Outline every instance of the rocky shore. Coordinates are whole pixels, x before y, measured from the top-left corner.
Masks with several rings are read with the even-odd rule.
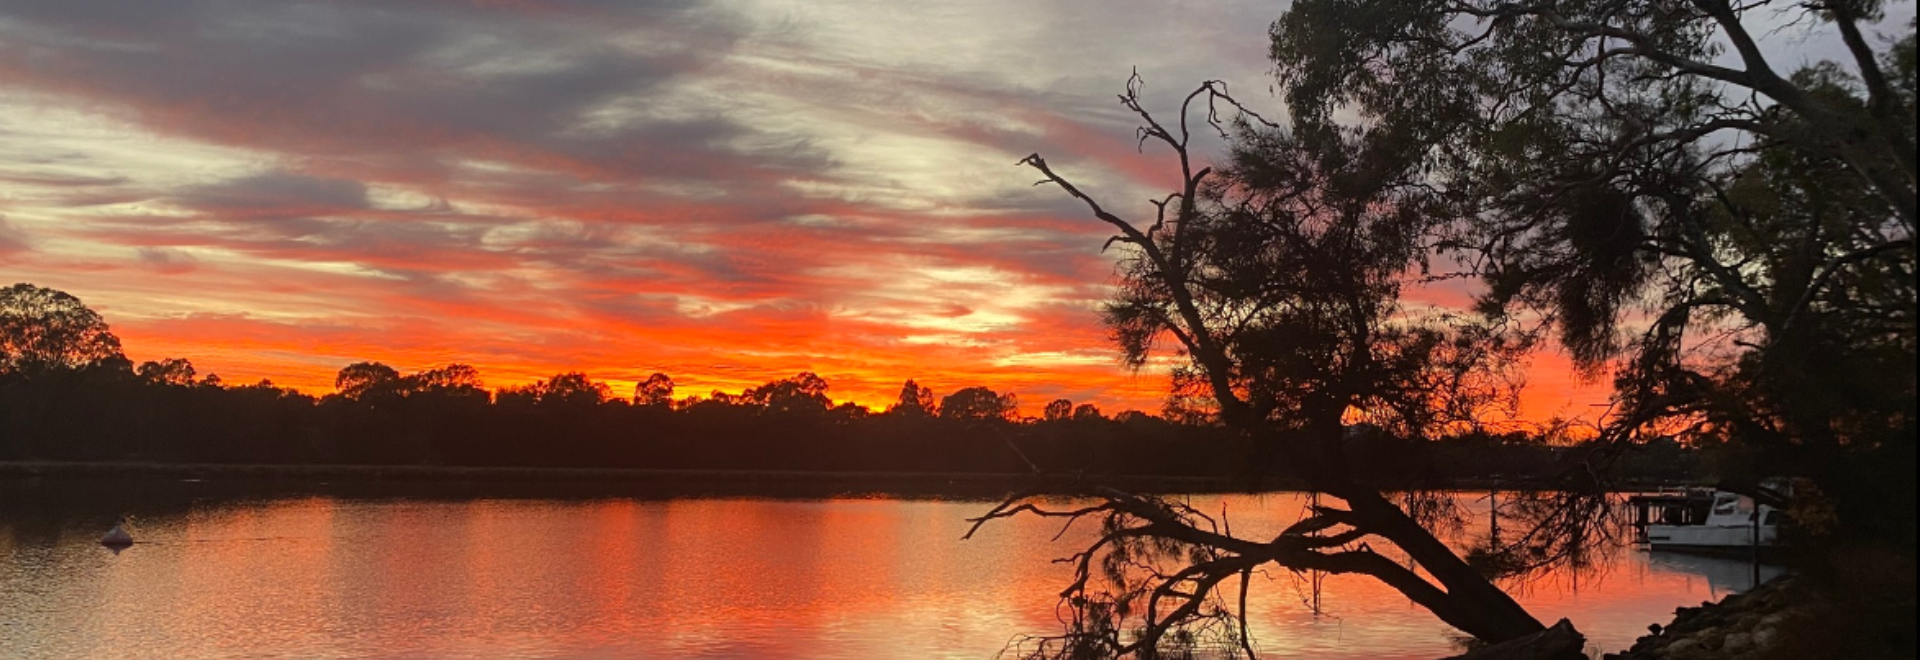
[[[1603,660],[1762,660],[1775,650],[1783,630],[1797,618],[1811,615],[1795,594],[1793,578],[1789,576],[1773,580],[1747,592],[1731,595],[1716,603],[1703,603],[1698,607],[1680,607],[1670,625],[1650,627],[1654,634],[1642,637],[1627,651],[1602,655]]]

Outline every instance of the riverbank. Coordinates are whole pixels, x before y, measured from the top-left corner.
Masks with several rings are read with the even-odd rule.
[[[1812,619],[1811,611],[1799,594],[1795,577],[1783,576],[1744,592],[1728,596],[1717,603],[1704,602],[1698,607],[1679,607],[1671,624],[1651,627],[1655,633],[1642,637],[1627,651],[1602,655],[1604,660],[1760,660],[1778,657],[1783,633]]]
[[[852,471],[651,469],[607,468],[336,464],[256,464],[136,462],[0,461],[0,480],[132,478],[195,480],[315,482],[347,481],[458,484],[554,484],[619,487],[642,485],[651,487],[760,486],[795,485],[854,491],[938,491],[942,489],[1002,493],[1028,489],[1101,486],[1136,492],[1183,493],[1219,493],[1305,490],[1308,485],[1299,479],[1267,478],[1255,483],[1243,479],[1207,476]],[[1494,490],[1511,489],[1513,484],[1499,479],[1456,479],[1444,484],[1425,483],[1383,484],[1388,489]],[[1679,484],[1629,481],[1621,485],[1628,488],[1656,488]]]
[[[409,485],[484,491],[494,488],[514,491],[528,487],[554,487],[577,491],[621,494],[635,491],[754,492],[791,492],[808,495],[866,493],[938,494],[990,497],[1027,489],[1102,486],[1140,492],[1212,493],[1246,491],[1246,483],[1217,477],[1130,475],[1048,475],[993,473],[789,471],[775,470],[665,470],[597,468],[388,465],[325,465],[18,461],[0,463],[0,481],[137,479],[317,486],[341,484],[402,487]],[[1261,488],[1271,490],[1298,489],[1302,484],[1269,480]]]
[[[356,496],[539,497],[610,497],[745,496],[790,497],[888,496],[994,500],[1015,492],[1039,490],[1066,492],[1092,487],[1107,487],[1136,493],[1211,494],[1307,490],[1307,484],[1296,479],[1270,478],[1257,482],[1223,477],[1018,473],[656,469],[407,465],[0,461],[0,486],[68,483],[153,482],[187,482],[229,493],[290,494],[332,494]],[[1429,483],[1382,485],[1387,488],[1482,491],[1512,489],[1512,484],[1490,479],[1461,479],[1442,484]],[[1635,484],[1636,489],[1670,484]]]

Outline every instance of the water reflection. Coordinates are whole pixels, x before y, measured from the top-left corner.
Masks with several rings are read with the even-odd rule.
[[[581,658],[991,658],[1017,634],[1056,631],[1055,597],[1068,571],[1048,560],[1068,554],[1094,530],[1078,530],[1051,544],[1055,525],[1030,519],[994,526],[963,543],[964,519],[987,508],[981,502],[855,498],[772,499],[368,499],[318,495],[247,498],[195,488],[134,485],[94,489],[46,487],[0,491],[0,657],[316,657]],[[1256,580],[1253,617],[1266,657],[1437,657],[1451,653],[1447,628],[1391,590],[1364,578],[1328,577],[1316,595],[1310,577],[1278,572]],[[1571,616],[1601,649],[1619,649],[1674,609],[1746,587],[1746,566],[1738,562],[1622,552],[1599,581],[1546,580],[1525,591],[1521,600],[1545,621]],[[1196,498],[1196,505],[1231,509],[1236,530],[1276,529],[1299,518],[1303,497],[1283,495]],[[95,543],[101,531],[129,512],[137,544],[119,557]]]

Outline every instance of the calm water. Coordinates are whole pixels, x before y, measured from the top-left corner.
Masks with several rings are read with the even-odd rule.
[[[1049,542],[1057,526],[1028,519],[995,525],[964,542],[965,518],[990,508],[988,503],[897,499],[376,499],[311,496],[242,499],[73,492],[44,488],[0,489],[0,562],[0,658],[178,657],[183,658],[993,658],[1019,634],[1057,632],[1054,606],[1068,569],[1049,560],[1069,554],[1084,533]],[[1308,583],[1284,572],[1255,582],[1254,621],[1264,658],[1434,658],[1455,653],[1447,627],[1390,590],[1359,577],[1326,579],[1314,614]],[[1617,554],[1602,576],[1561,576],[1531,585],[1520,598],[1542,620],[1571,617],[1599,650],[1618,650],[1673,610],[1750,586],[1746,564],[1624,551]],[[1205,511],[1226,506],[1238,531],[1276,529],[1300,517],[1301,495],[1194,497]],[[131,511],[138,544],[117,555],[93,542],[121,513]]]

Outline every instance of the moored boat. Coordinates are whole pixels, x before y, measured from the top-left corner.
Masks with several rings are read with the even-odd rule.
[[[1636,526],[1641,530],[1640,539],[1652,550],[1659,550],[1742,556],[1750,556],[1775,549],[1778,544],[1779,510],[1735,493],[1695,489],[1686,491],[1640,495],[1629,499],[1636,512]]]

